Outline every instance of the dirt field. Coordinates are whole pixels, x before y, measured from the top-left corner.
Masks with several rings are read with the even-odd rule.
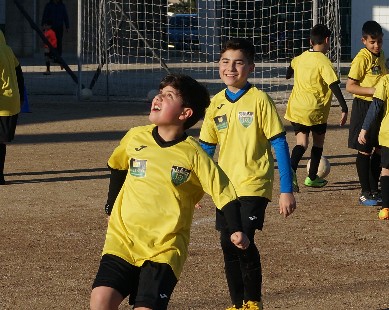
[[[1,237],[0,242],[0,310],[31,310],[60,309],[79,310],[88,309],[91,283],[97,269],[105,235],[106,219],[103,211],[108,185],[107,159],[122,136],[130,127],[147,123],[148,103],[87,102],[79,103],[72,97],[61,97],[60,103],[49,98],[35,96],[29,99],[32,113],[21,114],[16,139],[8,148],[5,172],[8,184],[0,188]],[[365,309],[380,310],[389,309],[389,221],[378,220],[377,208],[358,206],[359,187],[355,169],[355,152],[346,148],[347,128],[339,128],[340,108],[333,107],[324,151],[332,165],[332,171],[328,177],[329,183],[324,189],[301,188],[301,193],[297,194],[298,210],[286,220],[277,214],[278,174],[274,194],[274,200],[268,208],[264,231],[257,234],[256,239],[261,251],[264,277],[263,294],[265,309],[324,309]],[[206,207],[195,212],[190,249],[190,255],[170,303],[170,309],[200,309],[221,310],[230,305],[223,269],[221,252],[213,222],[214,210],[209,198],[205,196],[203,203]],[[297,173],[301,186],[306,174],[304,158]],[[290,147],[294,146],[294,136],[287,125]],[[198,135],[199,124],[190,134]],[[120,309],[130,309],[124,302]],[[285,107],[279,106],[281,116]]]

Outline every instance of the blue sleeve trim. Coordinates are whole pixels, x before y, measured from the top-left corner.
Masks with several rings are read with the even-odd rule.
[[[216,147],[216,145],[208,144],[205,143],[200,141],[200,145],[205,152],[206,152],[212,159],[215,153]]]
[[[292,179],[293,179],[292,171],[290,163],[290,159],[289,148],[285,135],[282,135],[270,140],[270,142],[274,150],[277,161],[280,178],[280,193],[293,193]]]

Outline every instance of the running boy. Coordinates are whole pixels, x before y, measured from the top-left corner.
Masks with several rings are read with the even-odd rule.
[[[14,139],[17,122],[23,101],[24,95],[24,82],[23,73],[19,62],[15,56],[11,48],[7,45],[2,31],[0,29],[0,67],[1,71],[0,78],[1,87],[0,88],[0,185],[5,185],[4,172],[4,167],[6,155],[6,143],[10,142]]]
[[[361,188],[361,193],[359,199],[359,203],[366,206],[374,206],[380,204],[382,200],[379,192],[378,185],[381,171],[380,164],[381,160],[380,157],[378,139],[379,122],[372,124],[366,137],[366,143],[361,145],[358,141],[358,137],[367,112],[372,101],[376,85],[381,77],[385,75],[387,71],[385,64],[385,57],[382,49],[383,41],[383,32],[381,26],[375,21],[366,21],[362,28],[362,42],[366,48],[361,49],[352,62],[346,86],[346,90],[354,95],[351,114],[349,132],[348,147],[358,151],[356,159],[356,167]]]
[[[56,49],[57,47],[57,40],[55,32],[51,29],[51,25],[52,25],[51,21],[47,21],[43,26],[44,34],[47,39],[52,46],[52,47]],[[53,61],[54,56],[52,52],[47,44],[45,44],[44,47],[44,53],[46,65],[46,70],[44,74],[46,75],[50,75],[51,74],[50,67],[50,63],[52,59]]]
[[[249,241],[242,231],[239,213],[240,205],[233,187],[225,174],[200,147],[193,137],[187,136],[185,130],[193,126],[205,114],[205,110],[209,103],[209,95],[207,89],[189,76],[179,75],[167,75],[160,84],[160,93],[153,99],[149,119],[154,124],[132,128],[124,137],[109,159],[108,164],[111,170],[111,174],[106,212],[110,216],[103,253],[91,295],[90,306],[92,310],[106,310],[117,309],[126,296],[130,295],[130,302],[137,310],[166,310],[170,298],[187,256],[191,223],[195,205],[201,198],[205,191],[211,195],[216,205],[226,217],[230,233],[230,242],[242,251],[248,247]]]
[[[363,123],[361,131],[358,138],[358,142],[362,145],[365,145],[367,141],[366,137],[372,124],[380,122],[380,115],[384,113],[379,132],[378,140],[381,147],[381,167],[382,167],[380,180],[382,196],[382,208],[389,208],[389,75],[386,75],[381,78],[376,87],[372,102],[369,107],[367,114]]]
[[[243,251],[236,249],[230,240],[225,214],[217,210],[216,219],[216,227],[220,232],[220,240],[224,257],[226,277],[232,302],[234,306],[228,309],[262,309],[261,291],[262,277],[260,254],[254,242],[255,229],[262,229],[264,221],[266,206],[272,198],[272,190],[274,174],[274,161],[271,150],[271,145],[275,149],[281,181],[279,206],[281,215],[288,216],[294,211],[296,204],[293,194],[292,183],[292,175],[290,166],[288,145],[286,141],[286,134],[274,103],[267,94],[259,90],[248,82],[248,76],[254,69],[254,60],[255,50],[251,42],[244,39],[233,39],[226,42],[221,51],[221,57],[219,63],[219,74],[227,88],[214,96],[206,113],[200,134],[200,142],[204,150],[213,158],[217,143],[221,145],[217,162],[232,182],[237,193],[241,204],[240,208],[243,230],[250,240],[250,246]]]
[[[327,126],[328,117],[331,106],[332,94],[335,95],[340,104],[342,113],[339,126],[343,126],[347,120],[348,108],[339,86],[340,81],[333,67],[331,61],[324,55],[328,52],[330,45],[330,39],[331,31],[324,25],[318,24],[311,29],[310,36],[311,49],[294,58],[288,68],[286,78],[289,79],[294,75],[294,85],[288,101],[285,118],[290,121],[294,129],[296,140],[296,146],[293,148],[291,156],[291,166],[293,170],[293,183],[294,191],[299,192],[296,174],[299,163],[308,147],[309,141],[309,133],[312,132],[313,141],[313,145],[311,149],[311,162],[309,172],[304,182],[305,186],[316,187],[324,187],[328,181],[317,176],[318,169],[322,154]]]

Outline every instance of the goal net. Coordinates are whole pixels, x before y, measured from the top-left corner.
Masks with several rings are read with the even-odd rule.
[[[285,81],[285,72],[292,58],[309,48],[309,31],[315,23],[326,24],[332,31],[331,49],[328,54],[335,67],[339,66],[340,35],[339,16],[339,0],[317,0],[309,1],[287,0],[238,0],[234,1],[228,0],[175,0],[174,3],[166,0],[130,0],[83,0],[82,5],[81,55],[82,72],[79,78],[86,87],[93,89],[93,94],[118,99],[146,99],[149,92],[158,88],[159,80],[169,72],[183,73],[190,75],[206,85],[212,95],[223,88],[219,77],[217,64],[222,43],[233,36],[251,39],[257,51],[255,71],[250,79],[251,82],[270,94],[276,102],[286,102],[293,81]]]

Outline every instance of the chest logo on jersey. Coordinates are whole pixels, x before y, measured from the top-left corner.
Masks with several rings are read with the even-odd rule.
[[[383,72],[382,71],[379,65],[375,65],[377,66],[373,66],[371,70],[372,70],[372,74],[375,75],[379,75]]]
[[[216,124],[217,130],[219,130],[226,129],[228,126],[227,120],[227,116],[226,115],[222,115],[214,118],[215,126]]]
[[[146,168],[147,160],[142,160],[131,158],[130,161],[130,174],[135,177],[145,177],[146,175]]]
[[[238,112],[238,118],[240,123],[246,128],[250,126],[253,121],[253,117],[254,113],[253,112],[243,111],[242,112]]]
[[[189,170],[183,167],[173,166],[171,170],[171,179],[173,184],[177,186],[182,184],[188,180],[191,170]]]
[[[135,151],[140,151],[148,146],[142,145],[140,146],[135,148]]]

